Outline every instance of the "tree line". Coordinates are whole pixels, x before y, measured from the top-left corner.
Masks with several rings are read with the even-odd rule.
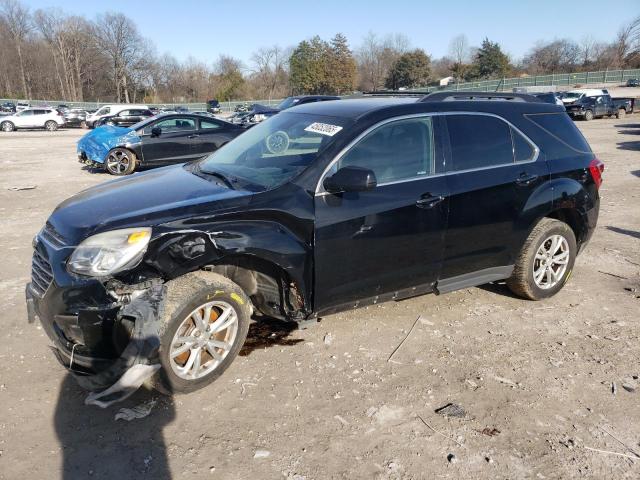
[[[314,36],[292,47],[269,46],[257,49],[246,64],[230,55],[220,55],[215,61],[208,63],[191,58],[181,62],[168,53],[158,55],[152,42],[142,36],[133,21],[122,13],[104,13],[93,19],[68,14],[58,9],[41,9],[32,11],[19,0],[0,0],[0,90],[0,98],[61,99],[68,101],[101,101],[167,103],[200,102],[213,98],[223,101],[232,100],[280,98],[292,94],[346,94],[356,91],[423,87],[437,83],[440,78],[452,77],[454,81],[467,81],[510,76],[640,67],[640,17],[622,26],[611,42],[599,42],[589,35],[580,40],[558,39],[536,43],[522,59],[511,58],[499,43],[485,37],[480,46],[471,46],[464,33],[451,38],[448,55],[433,59],[424,49],[414,47],[405,35],[395,34],[384,36],[369,32],[356,48],[351,48],[346,37],[340,33],[327,40]]]

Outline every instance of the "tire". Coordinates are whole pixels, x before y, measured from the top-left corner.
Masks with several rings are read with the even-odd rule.
[[[216,380],[236,358],[245,341],[249,327],[251,312],[251,302],[239,286],[227,278],[215,273],[202,271],[187,274],[167,283],[167,290],[165,306],[161,319],[159,356],[161,367],[150,383],[161,393],[188,393],[202,388]],[[196,323],[191,314],[197,311],[202,316],[207,305],[212,306],[206,329],[210,329],[225,311],[230,312],[221,325],[231,322],[229,326],[218,333],[208,334],[213,336],[205,338],[201,333],[196,336]],[[212,339],[215,335],[219,336],[214,341],[229,347],[211,347],[221,357],[216,359],[209,351],[210,345],[193,347],[193,342],[186,352],[171,356],[173,352],[188,347],[187,342],[179,342],[178,338],[190,338],[194,341],[207,342],[207,338]],[[190,360],[199,351],[200,365],[197,370],[203,376],[195,376],[197,360]],[[188,365],[190,361],[192,365],[188,371],[184,370]],[[227,337],[221,338],[222,333]]]
[[[585,121],[588,121],[593,120],[594,116],[593,112],[591,110],[587,110],[584,117]]]
[[[517,259],[512,275],[507,281],[507,285],[513,293],[523,298],[533,300],[539,300],[550,297],[560,291],[571,275],[577,252],[577,245],[574,233],[570,226],[563,222],[549,218],[543,218],[533,229],[526,240]],[[558,240],[557,249],[551,258],[547,257],[543,252],[553,246],[553,241],[556,237]],[[550,263],[551,270],[545,273],[537,282],[535,276],[545,270],[545,263],[554,259],[558,259],[558,263]]]
[[[83,121],[80,123],[80,127],[83,129],[87,129],[89,128],[86,121]]]
[[[47,131],[56,131],[58,128],[58,124],[54,121],[50,121],[52,120],[48,121],[47,121],[44,126]]]
[[[137,162],[136,155],[131,151],[124,148],[116,148],[109,151],[105,159],[104,166],[106,172],[116,176],[128,175],[134,172]]]
[[[617,115],[615,116],[619,119],[625,118],[626,114],[626,110],[622,109],[619,109]]]
[[[3,121],[5,122],[0,123],[0,129],[5,132],[11,132],[15,130],[15,126],[12,122],[8,121]]]

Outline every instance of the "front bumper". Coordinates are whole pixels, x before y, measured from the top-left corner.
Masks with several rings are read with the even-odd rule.
[[[584,118],[586,111],[582,110],[567,110],[567,113],[570,117],[575,118]]]
[[[74,375],[82,386],[89,390],[98,390],[111,386],[133,365],[157,363],[159,343],[159,316],[163,307],[165,287],[160,280],[148,283],[136,289],[132,287],[132,294],[117,297],[109,293],[101,281],[94,279],[80,279],[71,277],[66,271],[65,265],[70,249],[66,247],[58,248],[40,234],[34,243],[34,260],[32,266],[32,281],[27,285],[25,293],[29,323],[39,321],[52,343],[51,347],[58,361]]]

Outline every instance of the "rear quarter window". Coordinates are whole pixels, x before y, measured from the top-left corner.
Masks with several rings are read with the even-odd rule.
[[[543,113],[541,114],[528,114],[524,116],[549,134],[573,150],[582,153],[591,153],[592,151],[586,140],[570,118],[566,113]]]

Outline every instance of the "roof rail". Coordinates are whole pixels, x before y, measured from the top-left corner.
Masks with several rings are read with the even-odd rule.
[[[379,91],[371,91],[362,93],[363,96],[407,96],[424,97],[425,95],[429,95],[429,92],[419,91],[414,91],[404,90],[400,91],[396,90],[383,90]]]
[[[515,93],[487,92],[476,92],[472,91],[462,92],[455,92],[447,91],[445,92],[438,92],[429,94],[423,97],[420,102],[462,101],[511,101],[520,102],[543,103],[541,99],[529,94]]]

